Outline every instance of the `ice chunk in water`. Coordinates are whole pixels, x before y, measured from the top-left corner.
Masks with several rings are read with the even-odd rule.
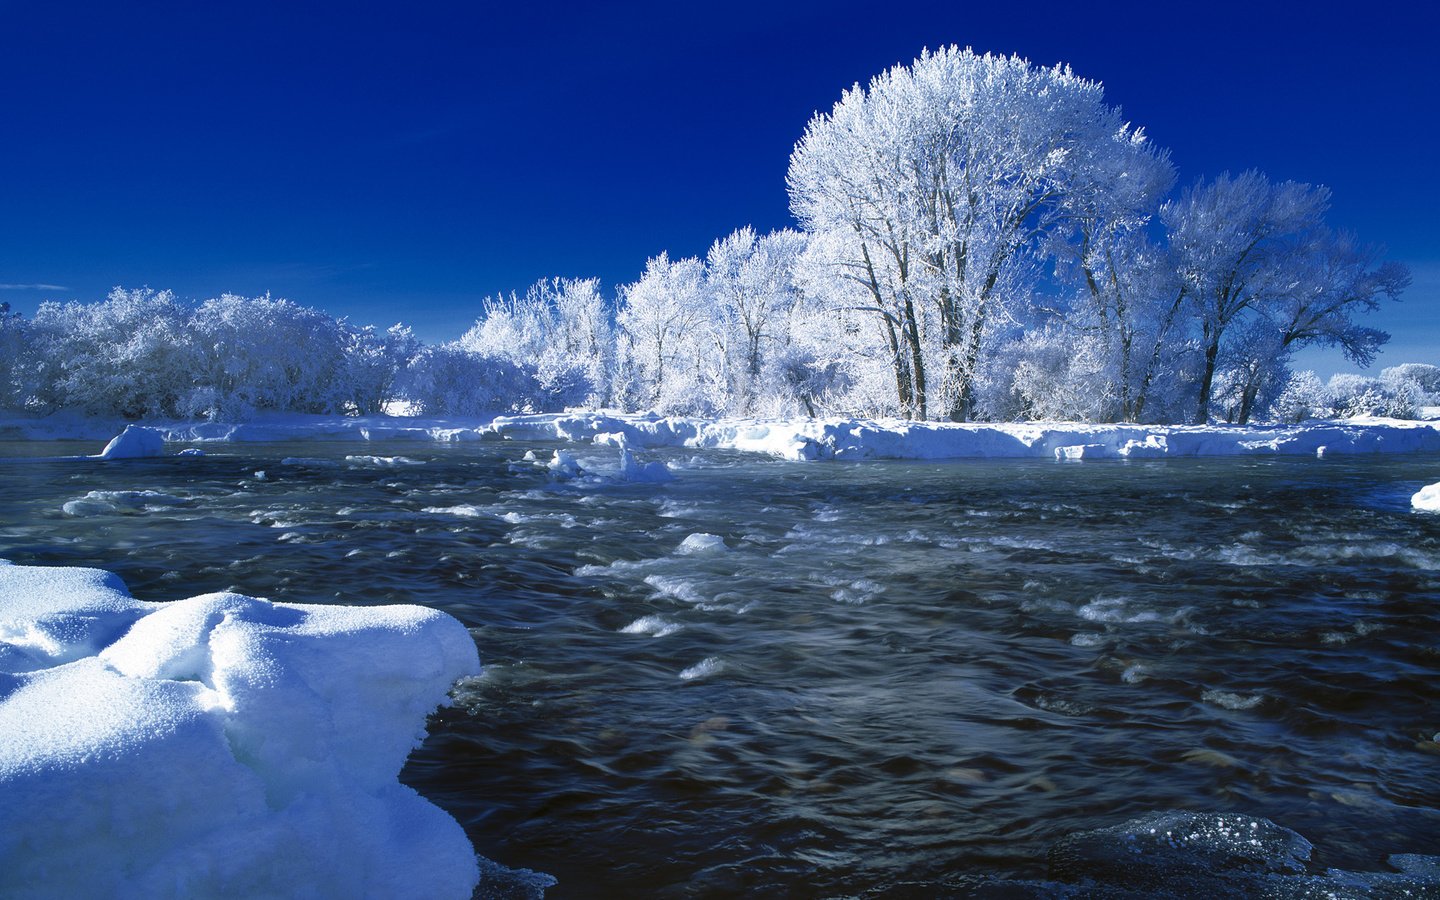
[[[640,483],[662,483],[672,480],[673,476],[665,463],[657,461],[641,464],[629,450],[621,448],[620,453],[621,476],[624,481]]]
[[[119,459],[154,457],[163,455],[165,441],[160,432],[152,428],[128,424],[123,431],[109,442],[100,454],[100,458],[108,460]]]
[[[1425,511],[1440,512],[1440,483],[1435,483],[1424,487],[1412,496],[1411,500],[1412,506],[1416,509]]]

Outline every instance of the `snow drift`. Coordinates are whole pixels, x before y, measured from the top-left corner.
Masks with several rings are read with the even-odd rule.
[[[0,826],[0,895],[8,897],[99,896],[145,898],[206,896],[469,897],[479,877],[475,854],[457,821],[395,779],[409,753],[424,736],[424,719],[459,677],[479,670],[477,650],[463,625],[443,613],[415,606],[355,608],[274,603],[230,593],[209,594],[164,604],[135,601],[115,575],[94,569],[0,565],[0,790],[6,814]]]

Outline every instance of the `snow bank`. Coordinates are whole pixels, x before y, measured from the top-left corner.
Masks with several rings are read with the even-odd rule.
[[[1415,509],[1427,511],[1440,512],[1440,483],[1436,483],[1424,487],[1412,496],[1411,501],[1412,505]]]
[[[136,601],[113,574],[92,569],[0,565],[0,795],[6,812],[0,824],[0,895],[7,897],[189,897],[194,896],[469,897],[479,877],[475,854],[456,820],[395,779],[410,751],[423,738],[425,715],[445,698],[453,680],[479,670],[476,648],[463,625],[442,613],[414,606],[355,608],[272,603],[231,593],[210,594],[165,604]]]
[[[732,449],[792,460],[848,459],[1042,458],[1072,460],[1249,455],[1335,456],[1349,454],[1440,451],[1440,422],[1371,418],[1311,422],[1286,426],[1163,426],[1056,423],[963,424],[884,419],[709,420],[600,412],[572,412],[498,417],[486,420],[291,415],[243,424],[199,423],[154,424],[154,429],[170,442],[337,441],[407,440],[452,442],[492,440],[559,441],[596,444],[628,451],[670,447]],[[94,428],[78,421],[67,427],[51,420],[16,420],[0,423],[0,434],[17,439],[52,439],[87,436]],[[663,479],[659,469],[626,473],[639,479]]]
[[[1386,419],[1315,422],[1292,426],[1161,426],[1042,423],[964,424],[891,420],[707,420],[592,413],[569,413],[496,418],[488,427],[489,432],[507,439],[586,441],[629,448],[679,447],[733,449],[793,460],[850,459],[1041,458],[1069,460],[1248,455],[1321,455],[1391,452],[1440,452],[1440,428],[1434,423]]]

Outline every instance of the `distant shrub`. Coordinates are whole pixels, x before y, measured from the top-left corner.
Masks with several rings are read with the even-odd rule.
[[[1359,416],[1381,416],[1399,418],[1414,418],[1417,413],[1419,394],[1410,382],[1398,382],[1346,373],[1333,375],[1326,386],[1324,399],[1328,414],[1337,418],[1347,418]]]

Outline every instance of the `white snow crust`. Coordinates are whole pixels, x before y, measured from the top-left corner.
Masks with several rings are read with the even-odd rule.
[[[475,645],[463,625],[443,613],[411,605],[361,608],[274,603],[227,592],[162,603],[135,601],[115,575],[95,569],[0,565],[0,895],[9,898],[108,897],[118,898],[241,897],[469,897],[479,877],[475,854],[458,822],[396,779],[409,753],[424,736],[424,722],[457,678],[480,670]]]
[[[1279,454],[1329,457],[1348,454],[1440,451],[1440,422],[1367,417],[1271,426],[1177,426],[1075,423],[1022,423],[964,424],[885,419],[714,420],[598,412],[569,412],[495,417],[481,420],[286,415],[242,424],[195,422],[153,424],[153,429],[169,442],[371,441],[375,440],[456,441],[515,440],[590,443],[628,451],[670,447],[732,449],[792,460],[843,459],[1043,458],[1075,460]],[[113,425],[85,420],[11,418],[0,423],[0,437],[19,440],[90,439],[112,433]],[[665,480],[662,464],[627,465],[622,455],[622,471],[631,480]]]
[[[1413,507],[1418,510],[1440,512],[1440,482],[1426,486],[1412,496],[1411,501]]]

